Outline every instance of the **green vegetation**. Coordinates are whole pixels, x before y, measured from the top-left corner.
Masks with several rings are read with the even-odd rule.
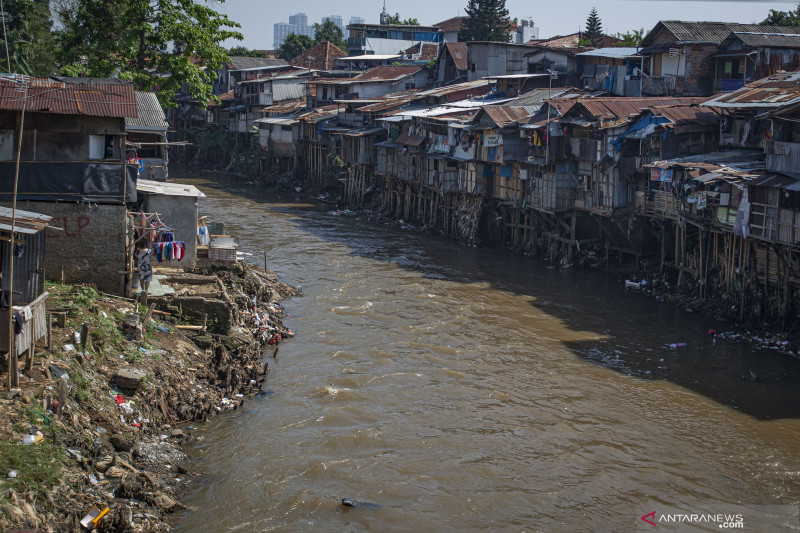
[[[162,106],[170,107],[172,98],[184,85],[190,94],[205,106],[212,100],[212,83],[217,77],[216,71],[229,57],[220,43],[229,38],[242,40],[242,35],[233,29],[241,26],[214,10],[205,2],[190,0],[178,0],[170,2],[153,2],[149,0],[60,0],[55,3],[54,10],[60,23],[57,34],[60,64],[91,77],[110,77],[114,75],[133,81],[137,89],[156,91]]]
[[[622,33],[617,33],[613,36],[618,40],[614,45],[616,47],[639,47],[644,37],[644,28]]]
[[[580,41],[580,46],[599,48],[603,46],[603,36],[602,23],[596,8],[593,7],[586,21],[586,28]]]
[[[420,25],[417,18],[409,18],[401,20],[399,13],[395,13],[395,15],[391,15],[387,16],[386,20],[386,24],[401,25]]]
[[[800,25],[800,2],[794,10],[787,11],[769,10],[768,17],[760,23],[766,25],[787,26],[796,26]]]
[[[60,472],[65,463],[65,456],[61,446],[45,440],[36,445],[24,445],[20,443],[0,442],[0,470],[3,474],[0,484],[0,502],[6,502],[10,488],[19,493],[33,492],[38,503],[47,502],[47,493],[60,483]],[[15,478],[7,478],[6,474],[14,469],[18,472]]]
[[[276,55],[278,58],[290,61],[304,52],[314,46],[314,41],[309,36],[290,33],[278,49]]]
[[[510,21],[508,11],[505,6],[505,0],[469,0],[465,9],[466,15],[463,28],[459,35],[459,41],[486,41],[507,42]]]
[[[313,24],[315,29],[314,44],[316,44],[327,41],[331,42],[334,45],[343,50],[347,49],[342,30],[330,19],[326,19],[322,24],[317,23]]]

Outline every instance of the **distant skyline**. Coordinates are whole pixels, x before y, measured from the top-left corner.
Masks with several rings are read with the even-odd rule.
[[[694,20],[751,23],[759,22],[767,16],[770,9],[786,11],[793,9],[797,2],[751,1],[638,0],[567,0],[560,2],[532,2],[528,0],[506,0],[506,6],[512,18],[532,18],[540,29],[540,38],[572,33],[584,29],[587,17],[593,6],[597,8],[605,32],[610,34],[642,28],[649,30],[660,20]],[[228,0],[224,3],[213,3],[214,7],[242,25],[243,41],[225,41],[225,47],[241,45],[254,49],[271,49],[273,42],[273,24],[289,20],[289,16],[301,12],[307,14],[309,20],[318,21],[334,12],[347,22],[353,17],[362,17],[366,23],[378,23],[384,0],[369,2],[339,2],[334,7],[329,0],[299,0],[295,2],[278,3],[261,0]],[[435,3],[424,0],[386,0],[386,9],[391,14],[398,13],[403,18],[417,18],[422,25],[430,25],[457,16],[463,16],[467,0],[446,0]]]

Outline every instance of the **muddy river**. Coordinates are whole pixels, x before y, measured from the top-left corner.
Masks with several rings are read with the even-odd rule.
[[[718,531],[727,527],[755,531],[797,530],[800,495],[800,360],[725,341],[712,345],[706,330],[726,326],[624,290],[619,276],[580,270],[559,270],[544,262],[500,250],[461,247],[450,241],[330,213],[330,209],[259,193],[235,184],[223,186],[196,181],[208,197],[200,200],[200,210],[238,236],[248,261],[267,264],[284,281],[303,288],[304,295],[286,302],[287,324],[298,336],[281,345],[267,383],[268,394],[191,431],[202,439],[189,448],[191,469],[203,474],[183,502],[191,508],[177,516],[178,532],[343,531],[651,531],[649,521],[676,530]],[[343,507],[343,497],[375,505]],[[669,344],[688,343],[676,351]]]

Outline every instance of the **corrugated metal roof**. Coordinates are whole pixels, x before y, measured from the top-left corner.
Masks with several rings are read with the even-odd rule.
[[[752,24],[743,24],[726,22],[684,21],[668,20],[659,22],[643,39],[642,46],[650,45],[655,37],[664,29],[671,32],[677,42],[695,42],[720,43],[728,37],[731,32],[746,32],[788,34],[800,34],[800,27],[771,26]]]
[[[534,113],[535,109],[532,111],[526,107],[498,106],[486,106],[481,109],[493,120],[497,126],[502,127],[530,115]]]
[[[268,113],[273,115],[289,113],[304,108],[306,105],[306,97],[283,101],[277,104],[261,109],[261,113]]]
[[[635,56],[639,49],[635,47],[609,47],[607,48],[601,48],[575,54],[579,56],[611,58],[616,58],[620,59]]]
[[[648,97],[647,97],[597,97],[578,100],[578,104],[584,108],[591,116],[602,121],[616,121],[633,118],[646,108],[659,105],[679,105],[698,104],[707,99],[703,98]]]
[[[182,196],[200,198],[204,198],[206,195],[193,185],[175,183],[173,182],[162,182],[138,178],[137,183],[137,190],[145,193],[166,195],[167,196]]]
[[[15,222],[13,227],[15,232],[23,234],[35,234],[45,229],[53,217],[38,213],[25,211],[17,209]],[[10,232],[12,227],[12,208],[4,207],[0,207],[0,230]]]
[[[136,95],[138,114],[138,118],[126,118],[126,129],[131,131],[142,128],[153,130],[166,130],[169,125],[167,122],[162,108],[155,93],[136,91]]]
[[[383,60],[396,59],[402,56],[398,54],[364,54],[366,55],[352,56],[342,57],[337,59],[344,61],[352,61],[375,60]]]
[[[757,48],[800,48],[800,34],[778,34],[762,33],[740,32],[735,32],[723,42],[721,46],[724,46],[735,39],[741,41],[742,44],[748,47]]]
[[[297,119],[284,117],[271,117],[267,118],[256,119],[252,122],[256,123],[265,124],[288,125],[292,125],[299,122]]]
[[[800,179],[782,174],[770,174],[749,182],[749,185],[760,187],[774,188],[795,191],[800,191]]]
[[[800,101],[800,72],[790,72],[777,74],[755,81],[735,91],[722,94],[702,104],[703,106],[726,108],[742,108],[753,107],[758,108],[779,107]]]
[[[290,65],[284,59],[272,59],[255,57],[235,56],[229,57],[229,62],[226,64],[229,70],[250,70],[262,68],[272,68]]]
[[[27,87],[26,110],[30,112],[43,112],[66,115],[82,115],[125,118],[138,118],[138,112],[135,93],[132,83],[105,83],[91,82],[76,83],[71,80],[52,78],[38,78],[3,75],[0,79],[0,109],[17,111],[22,109],[24,97],[24,87]]]
[[[693,104],[691,105],[683,105],[653,106],[650,108],[654,115],[660,115],[665,117],[671,121],[675,126],[692,125],[716,125],[720,122],[717,114],[705,108]]]
[[[354,78],[352,80],[358,82],[375,81],[394,81],[414,74],[422,70],[423,67],[419,66],[404,65],[402,66],[380,66],[373,68]]]

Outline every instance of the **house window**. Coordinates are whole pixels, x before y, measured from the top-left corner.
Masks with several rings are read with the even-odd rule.
[[[114,135],[90,135],[89,150],[89,159],[114,159],[114,154],[115,150],[114,143]]]

